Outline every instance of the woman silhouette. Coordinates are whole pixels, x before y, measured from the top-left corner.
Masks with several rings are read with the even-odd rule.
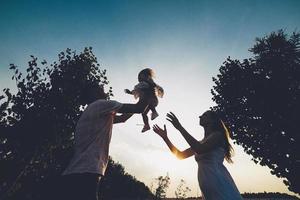
[[[229,133],[223,122],[220,119],[214,111],[206,111],[200,118],[200,125],[204,127],[205,135],[203,141],[198,141],[189,134],[183,127],[175,115],[171,112],[167,114],[167,120],[171,122],[176,129],[181,133],[190,146],[187,150],[181,151],[176,148],[168,138],[166,126],[164,124],[164,130],[157,125],[153,125],[154,132],[158,134],[165,142],[171,151],[173,153],[180,159],[184,159],[195,155],[195,159],[198,164],[198,180],[202,195],[203,200],[243,200],[231,176],[223,164],[224,158],[230,163],[232,163],[231,157],[233,150],[229,142]]]

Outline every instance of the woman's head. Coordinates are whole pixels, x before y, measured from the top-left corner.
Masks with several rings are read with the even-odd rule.
[[[153,70],[149,68],[144,68],[146,69],[141,70],[138,75],[138,80],[139,82],[147,80],[154,77],[154,72]]]
[[[200,121],[201,122],[199,122],[201,126],[205,127],[209,127],[213,129],[217,129],[218,130],[223,129],[223,128],[220,117],[218,115],[216,112],[209,110],[205,112],[200,116],[199,115]]]
[[[214,126],[218,125],[219,118],[217,116],[215,112],[209,110],[209,111],[204,112],[199,118],[200,118],[200,125],[205,127],[206,126]]]
[[[200,116],[200,125],[204,127],[210,127],[212,131],[219,131],[223,133],[224,135],[224,142],[225,154],[225,158],[229,163],[233,163],[232,162],[231,158],[233,154],[233,149],[229,141],[230,137],[230,133],[226,126],[225,125],[216,112],[209,110],[205,112]]]

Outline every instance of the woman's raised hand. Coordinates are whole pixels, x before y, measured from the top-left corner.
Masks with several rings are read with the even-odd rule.
[[[180,129],[182,127],[179,121],[175,115],[174,113],[170,112],[167,114],[167,120],[171,122],[176,129]]]
[[[156,123],[153,127],[153,131],[159,135],[159,136],[163,138],[167,138],[167,132],[166,125],[164,125],[164,129],[160,128]]]

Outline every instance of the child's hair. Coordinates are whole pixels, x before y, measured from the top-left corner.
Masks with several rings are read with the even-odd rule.
[[[144,68],[146,69],[141,70],[138,75],[138,80],[141,81],[147,80],[154,77],[154,72],[153,70],[149,68]]]

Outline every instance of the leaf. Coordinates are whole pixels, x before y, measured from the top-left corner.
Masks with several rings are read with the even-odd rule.
[[[14,64],[10,64],[10,65],[9,69],[13,70],[17,68],[16,67]]]

